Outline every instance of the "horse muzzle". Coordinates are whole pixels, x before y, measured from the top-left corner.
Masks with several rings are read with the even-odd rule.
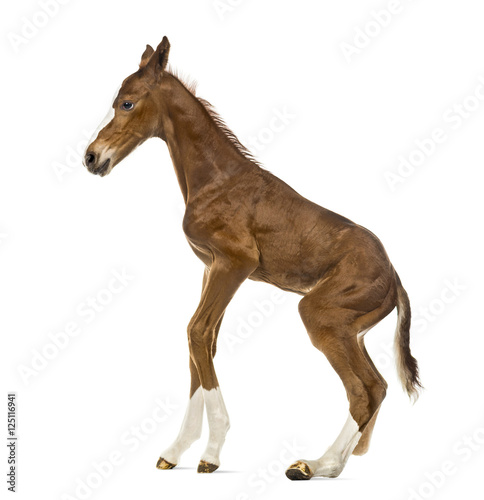
[[[96,175],[103,176],[107,175],[110,171],[111,159],[109,158],[105,159],[90,150],[85,154],[84,163],[88,171]]]

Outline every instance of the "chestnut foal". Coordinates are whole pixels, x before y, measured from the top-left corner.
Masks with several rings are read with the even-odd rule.
[[[220,465],[219,457],[229,426],[229,420],[213,364],[218,333],[225,310],[238,288],[247,278],[268,283],[302,296],[298,310],[314,346],[324,353],[342,380],[349,400],[349,416],[339,436],[322,457],[316,460],[299,460],[286,470],[289,479],[308,479],[314,476],[336,477],[340,474],[351,454],[361,455],[367,451],[377,415],[388,385],[375,367],[364,346],[363,339],[367,331],[397,307],[398,319],[395,340],[398,373],[409,396],[417,398],[420,386],[417,363],[409,349],[410,308],[409,299],[380,241],[367,229],[302,197],[284,182],[260,167],[207,102],[196,97],[193,90],[166,69],[170,45],[165,36],[155,51],[147,45],[137,71],[125,79],[113,103],[110,116],[86,150],[85,165],[90,172],[104,177],[136,147],[150,137],[159,137],[167,143],[186,206],[183,228],[190,246],[206,266],[200,303],[188,326],[191,381],[190,397],[185,417],[178,436],[170,447],[163,452],[157,464],[158,469],[171,469],[178,464],[181,456],[201,434],[203,411],[205,406],[210,431],[207,447],[199,462],[198,472],[214,472]]]

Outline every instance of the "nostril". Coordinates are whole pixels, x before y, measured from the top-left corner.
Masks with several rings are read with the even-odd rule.
[[[90,152],[86,154],[85,158],[86,166],[88,166],[92,165],[95,161],[95,154],[91,152]]]

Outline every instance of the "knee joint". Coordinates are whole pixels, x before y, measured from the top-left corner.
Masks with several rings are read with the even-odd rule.
[[[382,383],[378,383],[373,386],[371,390],[372,400],[375,407],[378,408],[385,398],[386,396],[387,388],[387,384]]]
[[[211,330],[198,323],[190,323],[187,329],[188,339],[190,348],[196,350],[204,349],[205,350],[211,350],[212,339]]]

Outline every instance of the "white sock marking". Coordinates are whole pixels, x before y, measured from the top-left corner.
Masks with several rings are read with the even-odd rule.
[[[203,390],[203,396],[204,398],[210,432],[207,447],[202,456],[202,460],[215,465],[220,465],[220,452],[225,441],[225,437],[230,425],[229,418],[222,396],[221,392],[219,387],[209,390]]]
[[[333,477],[337,477],[342,471],[353,451],[357,445],[362,434],[359,430],[359,426],[350,414],[340,434],[332,445],[320,459],[316,460],[300,460],[309,466],[315,476]]]
[[[183,422],[179,433],[172,445],[163,452],[160,456],[172,464],[178,464],[182,454],[190,447],[193,442],[200,438],[202,430],[203,416],[204,401],[201,387],[199,387],[192,396],[189,401]]]

